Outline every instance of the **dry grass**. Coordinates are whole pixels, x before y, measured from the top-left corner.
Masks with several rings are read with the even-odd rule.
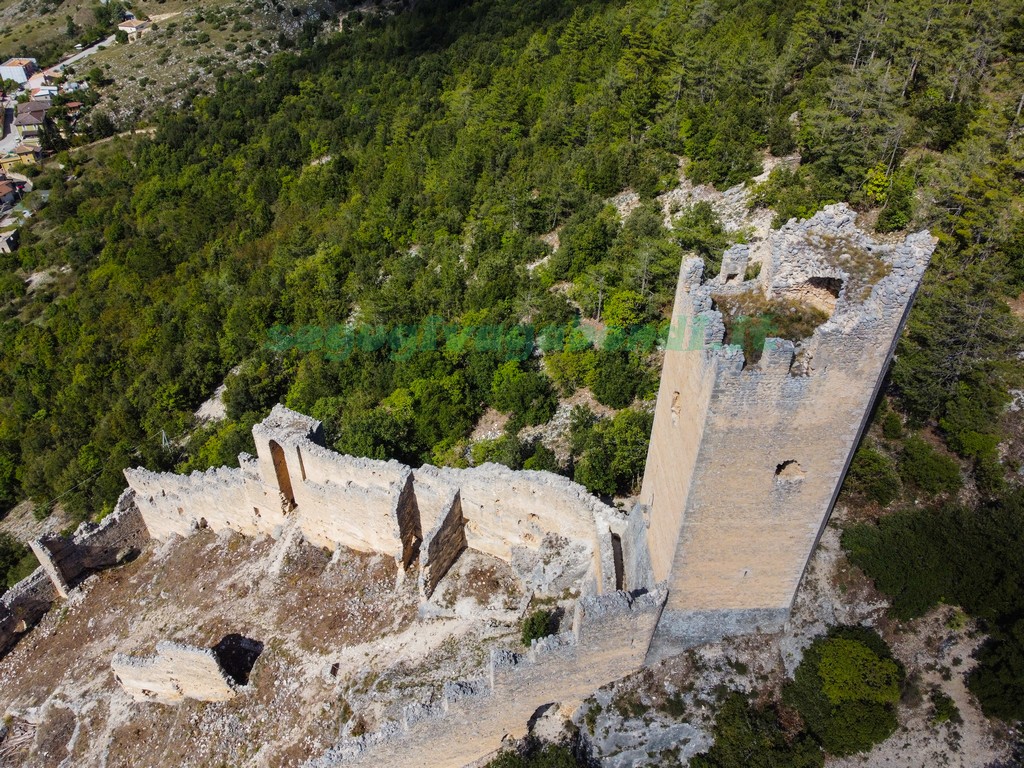
[[[828,314],[820,309],[786,298],[768,299],[759,289],[735,294],[719,294],[712,297],[716,308],[721,312],[726,329],[725,343],[742,346],[747,364],[756,364],[762,355],[765,338],[780,338],[798,342],[810,336],[816,328],[828,319]]]

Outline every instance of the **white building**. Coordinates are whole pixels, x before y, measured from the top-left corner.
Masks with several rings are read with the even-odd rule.
[[[32,58],[12,58],[0,65],[0,78],[7,80],[12,80],[16,82],[20,85],[24,85],[38,69],[36,59]]]

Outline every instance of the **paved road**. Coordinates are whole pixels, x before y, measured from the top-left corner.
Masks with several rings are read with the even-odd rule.
[[[82,59],[94,54],[100,49],[112,46],[115,42],[116,36],[112,35],[98,43],[75,54],[55,65],[51,69],[55,71],[63,71],[64,68]]]

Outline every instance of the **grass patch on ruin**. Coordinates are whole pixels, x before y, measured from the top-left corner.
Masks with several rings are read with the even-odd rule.
[[[716,308],[721,312],[726,331],[723,343],[742,347],[747,364],[755,364],[761,359],[766,338],[778,338],[798,342],[811,336],[816,328],[828,320],[829,315],[822,310],[794,300],[782,298],[768,299],[760,290],[734,294],[716,294],[712,296]]]
[[[813,233],[807,236],[808,242],[820,251],[830,265],[847,272],[846,289],[848,298],[857,301],[864,301],[869,295],[874,285],[891,272],[891,265],[856,241],[853,236]]]

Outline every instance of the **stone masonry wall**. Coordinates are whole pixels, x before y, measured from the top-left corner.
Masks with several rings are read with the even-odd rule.
[[[669,596],[648,660],[653,661],[691,646],[730,634],[778,628],[785,621],[807,562],[827,518],[879,387],[935,242],[927,233],[918,233],[895,245],[878,244],[857,229],[853,212],[844,205],[830,206],[806,222],[792,221],[771,236],[771,250],[757,284],[768,298],[811,297],[823,306],[836,301],[831,317],[799,344],[769,338],[760,362],[747,365],[740,348],[722,346],[725,327],[711,295],[751,290],[741,277],[746,265],[737,261],[743,253],[733,253],[732,273],[701,283],[702,262],[692,259],[682,265],[669,347],[666,356],[641,499],[646,508],[644,531],[650,558],[649,582],[668,580]],[[842,285],[835,298],[822,286]]]
[[[41,566],[31,574],[12,587],[0,597],[0,656],[6,654],[24,633],[37,623],[50,608],[58,596],[51,579]]]
[[[236,696],[235,687],[222,668],[213,651],[162,640],[157,644],[155,656],[147,658],[132,657],[122,654],[115,655],[110,665],[115,677],[128,694],[138,701],[152,701],[168,704],[175,703],[187,698],[203,701],[223,701]]]
[[[430,597],[438,584],[468,545],[465,532],[465,522],[462,511],[460,492],[454,485],[432,484],[419,481],[422,476],[418,470],[414,475],[414,485],[418,512],[423,533],[423,538],[420,554],[420,590],[424,597]]]
[[[310,764],[316,768],[340,765],[356,767],[388,765],[392,768],[421,768],[425,766],[461,766],[471,764],[499,749],[505,736],[524,737],[529,720],[542,706],[559,704],[563,712],[571,713],[596,689],[626,675],[641,665],[666,596],[664,588],[634,597],[625,591],[585,598],[578,603],[572,631],[536,641],[528,652],[493,651],[487,678],[447,683],[432,706],[407,706],[402,722],[387,724],[374,733],[345,742]]]
[[[66,537],[54,533],[48,534],[32,542],[31,546],[42,567],[50,577],[59,595],[66,598],[69,590],[82,576],[96,570],[111,567],[139,554],[149,539],[149,535],[139,509],[135,502],[135,491],[126,488],[119,499],[113,512],[99,523],[82,523],[72,536]]]
[[[549,535],[584,544],[594,563],[587,593],[599,592],[615,585],[608,531],[619,524],[618,513],[566,478],[545,472],[516,472],[494,463],[464,470],[424,466],[414,471],[396,461],[380,461],[340,455],[320,445],[320,423],[277,405],[267,419],[253,428],[258,457],[240,456],[240,469],[219,468],[184,476],[130,468],[125,473],[150,534],[158,539],[187,534],[198,525],[236,530],[247,535],[271,534],[286,518],[295,517],[306,540],[330,548],[340,545],[357,550],[389,554],[404,568],[419,554],[424,592],[427,596],[466,546],[511,562],[518,549],[538,550]]]

